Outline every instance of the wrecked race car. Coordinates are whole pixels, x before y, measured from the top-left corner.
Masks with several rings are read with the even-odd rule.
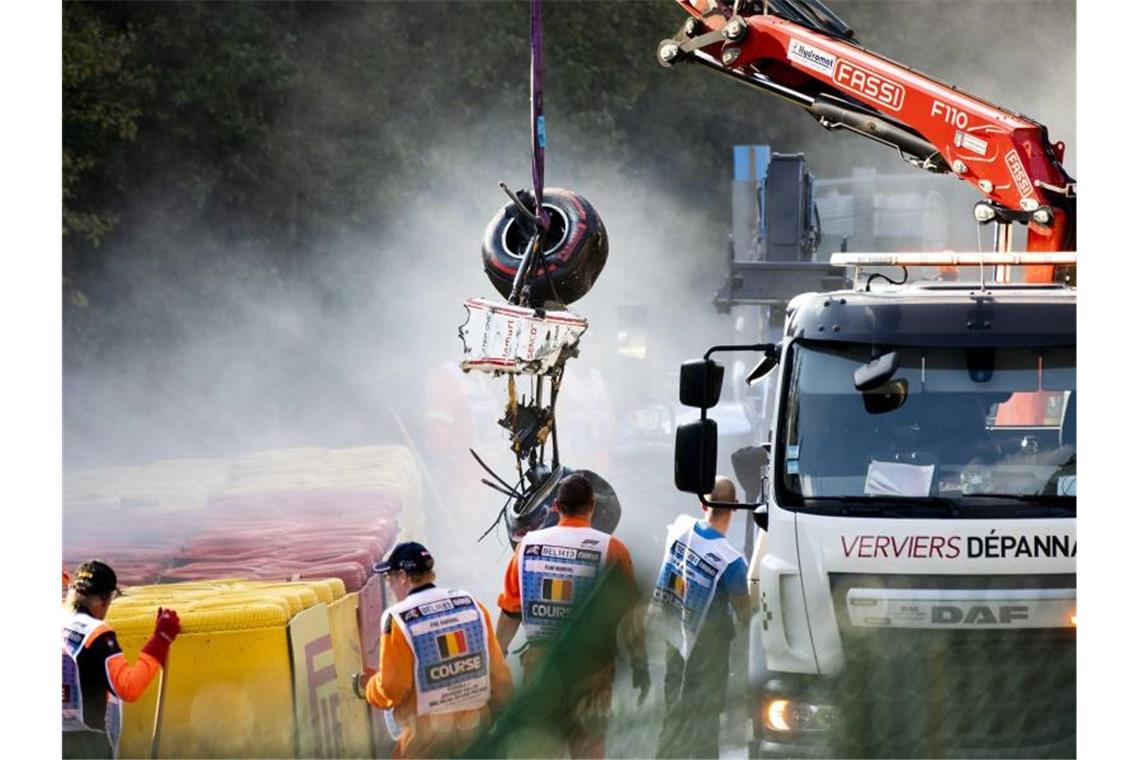
[[[579,339],[589,326],[586,319],[567,309],[535,309],[472,298],[464,303],[469,316],[458,332],[464,345],[463,371],[482,371],[494,376],[507,375],[508,398],[504,414],[497,423],[511,433],[510,444],[518,469],[513,483],[497,474],[471,449],[471,453],[492,479],[481,482],[508,498],[485,536],[502,520],[512,545],[530,531],[551,525],[558,519],[552,508],[555,487],[562,478],[576,471],[588,477],[595,489],[597,504],[593,520],[594,527],[611,533],[620,519],[621,507],[614,489],[597,473],[587,470],[576,470],[560,464],[554,411],[566,362],[578,354]],[[517,389],[519,375],[530,377],[530,394],[520,396]],[[551,446],[551,465],[546,465],[546,445]]]
[[[578,341],[588,326],[586,319],[565,308],[584,296],[592,287],[608,259],[608,235],[598,213],[582,195],[563,189],[544,187],[544,161],[546,145],[546,123],[543,111],[541,2],[534,0],[531,6],[530,47],[530,117],[532,190],[512,191],[503,181],[498,184],[510,199],[488,223],[482,239],[482,256],[485,273],[507,304],[475,298],[465,301],[468,317],[458,331],[465,348],[460,369],[507,376],[507,405],[498,424],[510,432],[510,447],[516,458],[516,476],[511,483],[491,470],[472,448],[471,454],[492,479],[481,481],[508,498],[484,537],[503,521],[513,546],[527,531],[542,527],[556,517],[551,508],[556,484],[572,470],[560,464],[555,409],[566,362],[578,354]],[[595,527],[611,533],[620,518],[620,505],[612,488],[596,473],[579,469],[592,481],[599,501],[593,521]],[[529,396],[519,397],[516,377],[530,377]],[[546,464],[547,441],[551,449],[550,466]]]

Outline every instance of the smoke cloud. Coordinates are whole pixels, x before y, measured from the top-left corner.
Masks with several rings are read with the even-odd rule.
[[[173,458],[218,458],[278,447],[410,444],[432,462],[427,422],[440,403],[428,390],[432,376],[458,363],[464,298],[496,295],[481,270],[479,247],[484,225],[506,200],[495,185],[500,178],[516,189],[530,184],[523,46],[517,70],[503,73],[506,93],[472,121],[423,123],[392,110],[385,125],[349,122],[341,129],[381,129],[416,150],[416,165],[385,167],[391,179],[376,191],[377,222],[365,231],[331,230],[309,249],[287,261],[242,239],[240,218],[230,230],[178,230],[157,191],[133,199],[132,225],[111,243],[91,293],[97,318],[65,339],[64,445],[67,470],[123,465]],[[646,102],[674,101],[672,123],[607,125],[562,109],[555,78],[547,94],[549,145],[546,183],[583,194],[598,210],[610,235],[610,260],[592,292],[571,307],[591,320],[581,355],[568,369],[559,420],[611,418],[597,439],[613,442],[628,400],[650,398],[673,404],[678,364],[731,335],[733,319],[713,311],[710,297],[724,279],[730,213],[731,145],[771,143],[780,152],[804,152],[817,178],[845,176],[861,165],[892,173],[917,172],[886,150],[851,135],[826,133],[796,109],[697,70],[665,72],[651,64],[656,41],[644,40]],[[1066,165],[1075,174],[1074,2],[834,2],[865,46],[1037,119],[1069,144]],[[501,498],[477,483],[478,470],[432,470],[428,504],[446,525],[435,535],[437,556],[477,558],[476,570],[447,580],[469,584],[489,603],[500,580],[507,550],[500,536],[472,543],[501,507]],[[671,451],[659,447],[625,459],[611,451],[601,458],[626,510],[618,531],[633,547],[638,564],[654,569],[665,524],[692,501],[672,490]],[[648,314],[647,357],[634,371],[616,353],[625,307],[638,305]],[[962,229],[954,243],[973,246],[972,191],[948,177],[931,177],[929,186],[953,199],[948,227]],[[693,175],[683,148],[686,131],[714,126],[724,134],[720,155],[700,167],[700,187],[676,179]],[[482,419],[480,454],[504,475],[514,469],[505,438],[492,419]],[[347,120],[360,93],[345,82],[321,81],[324,103],[343,102]],[[470,377],[464,386],[501,406],[505,401],[505,380]],[[447,69],[423,68],[436,98],[464,98],[462,86],[446,86]],[[561,443],[566,464],[590,461],[597,452],[565,431]],[[668,37],[683,18],[671,3],[660,2],[660,37]],[[589,3],[601,23],[619,23],[622,3]],[[548,44],[547,61],[552,73],[565,64],[558,48]],[[605,66],[602,50],[588,64]],[[639,158],[630,171],[629,145]]]

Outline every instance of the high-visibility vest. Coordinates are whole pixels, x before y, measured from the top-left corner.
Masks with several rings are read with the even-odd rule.
[[[523,624],[530,642],[553,638],[564,621],[580,608],[592,589],[608,551],[611,535],[588,527],[555,526],[528,533],[520,543],[520,586]]]
[[[649,613],[649,621],[654,630],[677,649],[686,660],[689,656],[707,617],[719,580],[731,563],[742,557],[724,537],[708,539],[696,532],[697,519],[683,514],[677,518],[667,530],[665,555],[654,587]]]
[[[438,714],[480,709],[490,702],[490,632],[481,609],[473,597],[466,592],[452,589],[432,588],[412,594],[383,613],[389,615],[405,636],[413,653],[417,715]]]
[[[66,732],[101,730],[88,726],[84,721],[83,694],[80,681],[78,657],[92,639],[108,630],[101,621],[83,612],[66,611],[63,622],[62,671],[62,730]],[[102,730],[108,735],[113,751],[117,755],[122,716],[121,703],[112,688],[106,695],[105,726]]]

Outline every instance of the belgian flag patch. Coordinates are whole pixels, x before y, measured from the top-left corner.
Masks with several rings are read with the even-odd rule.
[[[444,634],[436,637],[436,641],[441,659],[447,659],[465,654],[468,650],[465,634],[462,630]]]
[[[686,583],[684,577],[674,572],[670,572],[667,584],[668,589],[680,597],[684,597]]]
[[[557,579],[545,578],[542,583],[542,598],[546,600],[561,602],[571,602],[573,593],[573,581],[569,579]]]

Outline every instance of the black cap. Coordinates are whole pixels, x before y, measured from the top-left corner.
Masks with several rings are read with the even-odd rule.
[[[90,560],[79,565],[74,574],[71,585],[77,592],[89,595],[102,595],[112,593],[122,593],[118,587],[116,574],[110,566],[99,560]]]
[[[373,569],[379,573],[383,573],[398,570],[417,574],[432,570],[434,566],[434,560],[432,556],[424,546],[416,542],[403,542],[394,547],[386,560],[376,564]]]

